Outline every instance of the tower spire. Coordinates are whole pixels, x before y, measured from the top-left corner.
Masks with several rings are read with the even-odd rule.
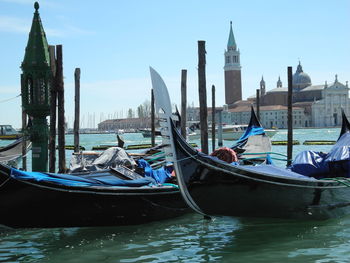
[[[260,92],[261,96],[264,96],[266,92],[266,86],[265,82],[263,78],[263,75],[262,78],[260,82]]]
[[[230,21],[230,28],[229,37],[227,45],[227,50],[236,50],[237,48],[237,47],[234,36],[232,26],[232,21]]]
[[[277,88],[278,88],[282,87],[282,82],[280,78],[280,75],[277,82]]]
[[[38,10],[40,5],[36,1],[34,5],[35,10],[32,23],[31,29],[29,35],[29,37],[25,51],[25,55],[22,64],[22,69],[29,69],[35,67],[45,67],[49,68],[50,62],[48,47],[48,44],[44,30]]]

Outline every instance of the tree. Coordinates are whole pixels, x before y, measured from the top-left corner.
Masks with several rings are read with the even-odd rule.
[[[132,109],[130,108],[129,108],[128,112],[128,116],[127,114],[128,118],[133,118],[134,117],[134,113]]]
[[[146,117],[150,117],[151,115],[151,102],[149,100],[145,100],[143,104],[142,103],[143,109],[143,116]]]
[[[138,118],[144,118],[144,112],[142,104],[141,106],[140,104],[137,108]]]

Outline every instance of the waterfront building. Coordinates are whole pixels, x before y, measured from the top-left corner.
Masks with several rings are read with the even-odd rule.
[[[264,128],[287,128],[287,116],[288,110],[287,106],[279,105],[273,105],[269,106],[260,106],[260,121]],[[250,102],[245,105],[241,104],[234,108],[223,112],[222,114],[223,124],[248,124],[250,119],[251,111],[251,106]],[[294,106],[292,111],[293,119],[293,127],[299,128],[304,126],[305,121],[309,121],[308,116],[304,112],[304,108]]]
[[[115,119],[110,119],[103,121],[98,124],[98,130],[101,131],[116,131],[122,129],[124,130],[139,129],[151,128],[151,118],[149,117],[145,117],[143,118],[135,118]]]
[[[316,101],[311,104],[312,114],[313,126],[318,127],[322,127],[341,126],[341,109],[344,109],[348,116],[350,113],[350,108],[349,89],[347,80],[345,85],[339,82],[336,74],[334,83],[328,86],[326,82],[322,91],[322,99]]]
[[[324,84],[313,85],[310,76],[304,72],[300,61],[293,76],[293,127],[332,127],[341,125],[341,109],[343,109],[348,116],[350,113],[350,103],[348,81],[346,84],[340,83],[336,74],[334,83],[328,85],[326,81]],[[266,127],[270,127],[274,126],[280,128],[287,128],[287,120],[284,114],[287,106],[288,92],[288,87],[284,87],[279,76],[276,87],[268,91],[263,76],[260,83],[260,115],[262,124]],[[230,120],[234,123],[245,124],[247,120],[245,116],[250,113],[250,109],[245,106],[255,104],[256,97],[255,93],[245,101],[238,101],[231,105],[223,114],[223,119],[228,122]],[[269,117],[275,116],[274,121]],[[299,113],[301,108],[304,113]]]

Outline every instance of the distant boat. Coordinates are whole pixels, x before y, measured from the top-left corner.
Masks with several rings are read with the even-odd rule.
[[[139,132],[142,133],[143,137],[146,138],[150,138],[152,134],[152,133],[151,129],[139,129]],[[160,130],[155,130],[155,136],[161,136],[161,134]]]
[[[234,141],[239,139],[244,134],[248,127],[248,125],[246,124],[241,124],[239,125],[223,125],[222,128],[222,138],[223,140]],[[193,140],[200,139],[200,129],[198,129],[192,130],[190,128],[187,136],[189,140]],[[277,129],[265,129],[265,133],[267,136],[272,137],[277,133]],[[209,128],[208,131],[209,139],[211,136],[211,128]],[[218,130],[216,127],[216,138],[218,138]]]
[[[117,135],[121,135],[124,134],[125,130],[124,132],[124,129],[118,129],[116,132]]]
[[[21,137],[23,135],[17,131],[10,125],[0,125],[0,139],[5,140],[15,140]]]

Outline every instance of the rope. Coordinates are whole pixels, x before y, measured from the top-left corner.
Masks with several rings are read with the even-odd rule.
[[[0,188],[6,184],[11,178],[12,177],[8,177],[0,186]]]
[[[257,157],[245,158],[239,160],[244,160],[242,161],[247,160],[261,159],[263,156],[258,157],[260,156]],[[274,160],[284,161],[288,161],[288,159],[284,159],[273,157],[269,157]]]
[[[160,156],[153,158],[149,160],[146,161],[148,162],[152,162],[165,157],[165,155],[161,155],[163,156]],[[163,152],[163,154],[164,154],[164,153]]]
[[[243,153],[239,155],[255,155],[268,154],[272,154],[279,155],[285,157],[287,157],[287,155],[275,152],[260,152],[256,153]]]
[[[345,185],[345,186],[350,187],[350,178],[340,177],[336,177],[334,178],[322,178],[322,180],[332,180]]]
[[[188,157],[180,159],[179,159],[175,162],[180,162],[188,159],[195,158],[198,154],[194,155],[191,155]]]
[[[0,102],[1,103],[9,101],[21,96],[21,94],[20,94],[16,96],[8,99],[2,100]]]

